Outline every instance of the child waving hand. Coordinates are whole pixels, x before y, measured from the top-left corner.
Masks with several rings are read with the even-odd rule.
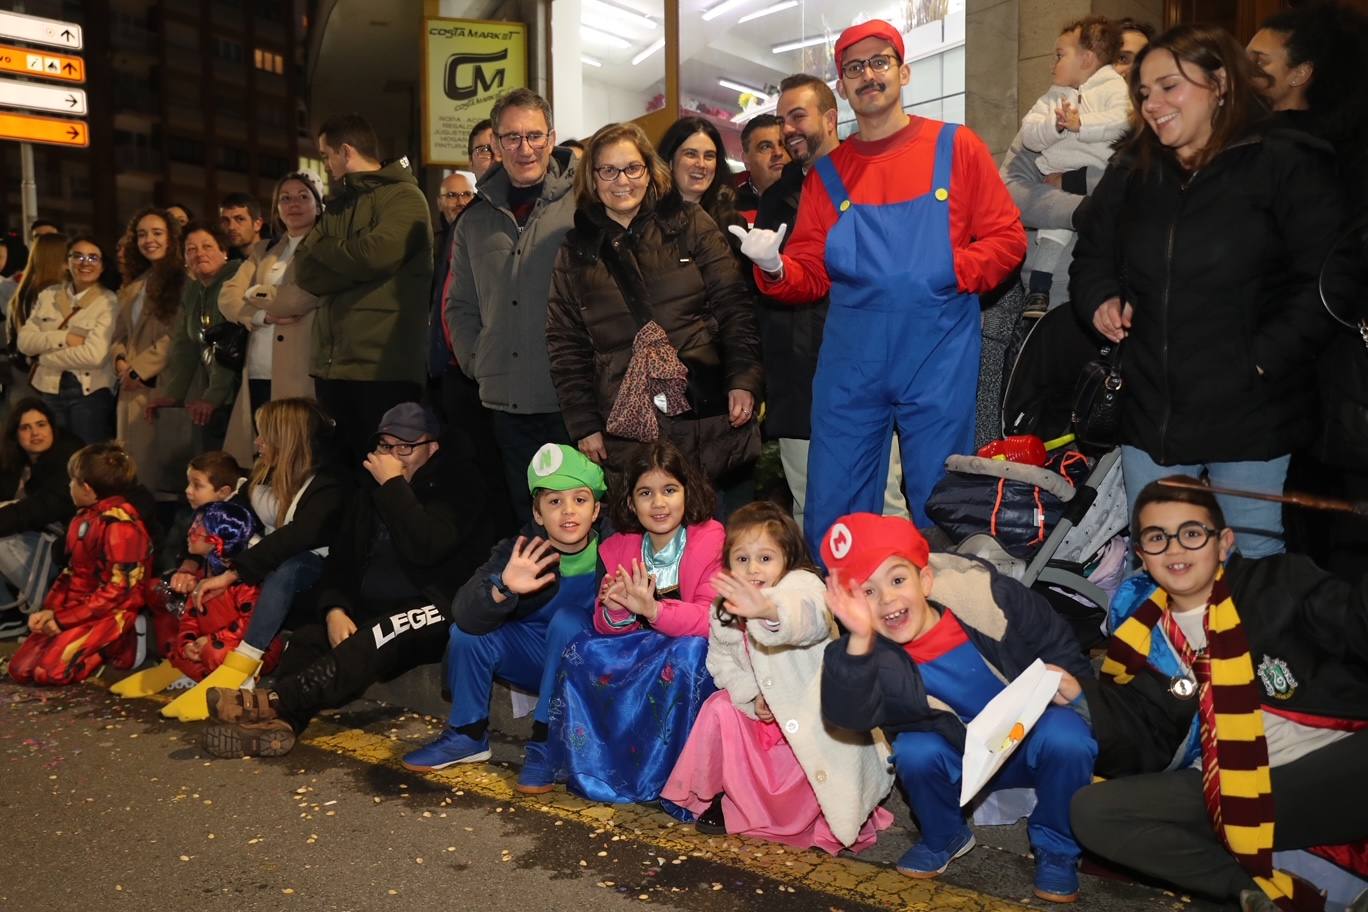
[[[893,815],[878,806],[894,781],[887,765],[888,748],[881,736],[833,736],[821,720],[820,684],[823,649],[837,634],[825,601],[825,587],[809,557],[798,524],[774,503],[756,502],[740,509],[729,520],[724,556],[727,569],[713,580],[721,599],[711,618],[707,667],[722,690],[706,701],[662,796],[699,815],[700,832],[752,835],[803,848],[817,847],[834,854],[846,847],[858,852],[874,843],[878,831],[891,825]]]

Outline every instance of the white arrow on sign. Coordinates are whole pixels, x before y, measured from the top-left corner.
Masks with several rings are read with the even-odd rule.
[[[0,78],[0,107],[15,107],[83,116],[88,113],[86,94],[84,90],[27,82],[6,78]]]
[[[4,11],[0,11],[0,37],[11,38],[30,43],[39,44],[71,50],[79,50],[83,48],[83,36],[81,26],[72,22]]]

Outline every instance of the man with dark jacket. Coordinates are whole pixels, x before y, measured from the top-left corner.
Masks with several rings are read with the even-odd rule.
[[[318,710],[344,705],[364,693],[370,685],[421,665],[440,661],[447,643],[446,609],[461,584],[480,563],[494,539],[468,441],[460,429],[451,428],[441,437],[435,415],[415,403],[402,403],[385,414],[364,467],[377,483],[351,502],[328,557],[320,581],[307,600],[317,612],[311,623],[296,627],[276,675],[274,690],[264,697],[252,697],[248,691],[218,690],[209,695],[211,716],[223,723],[212,728],[206,739],[207,749],[217,756],[272,755],[285,752]]]
[[[758,315],[767,381],[765,432],[770,439],[778,438],[783,471],[793,497],[793,516],[802,529],[806,496],[808,455],[811,432],[812,386],[829,303],[829,295],[805,304],[790,304],[761,295]],[[773,230],[795,223],[805,177],[818,160],[830,154],[838,145],[836,96],[822,79],[804,73],[785,77],[775,111],[782,122],[784,141],[792,160],[760,198],[755,227]],[[895,440],[885,491],[883,514],[907,516],[901,489],[901,464]]]
[[[313,351],[310,372],[315,378],[318,401],[337,423],[337,438],[349,465],[360,462],[370,436],[384,412],[400,402],[419,400],[426,373],[425,359],[414,355],[423,349],[433,268],[432,233],[427,204],[405,157],[383,166],[378,157],[378,140],[367,121],[351,113],[328,120],[319,131],[319,148],[337,187],[316,227],[301,243],[295,256],[296,284],[321,300],[313,325]]]
[[[503,158],[480,181],[476,199],[457,222],[451,271],[452,281],[445,316],[457,364],[478,383],[481,402],[493,412],[493,427],[511,497],[520,520],[526,522],[532,511],[522,472],[544,442],[570,443],[550,374],[545,334],[547,304],[555,258],[574,221],[575,202],[572,190],[576,160],[569,150],[557,148],[549,103],[528,89],[517,89],[499,98],[491,112],[495,139]]]

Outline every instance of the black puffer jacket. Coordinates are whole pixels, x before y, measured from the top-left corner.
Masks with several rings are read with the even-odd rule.
[[[1089,326],[1095,311],[1106,300],[1120,295],[1134,305],[1133,323],[1122,354],[1126,388],[1121,437],[1163,465],[1266,459],[1284,455],[1313,437],[1316,410],[1311,365],[1333,330],[1316,293],[1317,274],[1341,223],[1342,206],[1328,147],[1303,133],[1264,129],[1234,142],[1195,174],[1185,174],[1169,156],[1163,156],[1147,174],[1134,169],[1129,158],[1115,158],[1092,197],[1075,214],[1078,236],[1071,272],[1072,301]]]
[[[337,534],[330,549],[318,587],[317,604],[322,609],[341,607],[354,619],[370,617],[377,613],[431,603],[445,608],[486,557],[495,540],[484,491],[469,482],[478,477],[471,444],[463,432],[454,429],[442,438],[438,452],[407,481],[401,475],[377,486],[369,481],[351,497]],[[420,594],[377,604],[362,593],[377,537],[388,536],[406,587]]]
[[[825,296],[815,301],[795,306],[762,296],[758,316],[767,377],[767,414],[765,427],[767,437],[809,439],[811,435],[812,388],[830,298]],[[780,178],[761,198],[755,227],[776,230],[785,223],[791,231],[795,222],[805,176],[800,163],[792,161],[784,170]]]
[[[629,300],[659,323],[698,383],[708,382],[708,397],[722,409],[700,418],[688,412],[672,420],[659,414],[662,435],[677,443],[712,479],[758,455],[758,432],[753,419],[741,428],[730,428],[725,410],[728,389],[746,390],[760,400],[762,372],[752,298],[729,244],[712,219],[695,204],[677,203],[668,198],[657,208],[644,207],[628,230],[607,218],[600,204],[579,211],[556,261],[547,319],[547,342],[552,376],[567,429],[575,441],[604,431],[610,464],[618,465],[629,442],[606,435],[605,425],[632,356],[632,344],[640,326]],[[605,259],[614,256],[633,287],[621,289]]]

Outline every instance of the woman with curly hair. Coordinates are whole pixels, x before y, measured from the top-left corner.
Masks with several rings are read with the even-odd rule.
[[[118,260],[123,279],[111,347],[119,388],[116,410],[116,432],[138,468],[140,481],[154,491],[168,470],[181,471],[182,465],[170,466],[156,455],[155,426],[145,415],[159,375],[166,365],[171,343],[171,327],[179,306],[186,275],[181,247],[179,222],[164,210],[149,207],[138,212],[130,221],[118,245]]]

